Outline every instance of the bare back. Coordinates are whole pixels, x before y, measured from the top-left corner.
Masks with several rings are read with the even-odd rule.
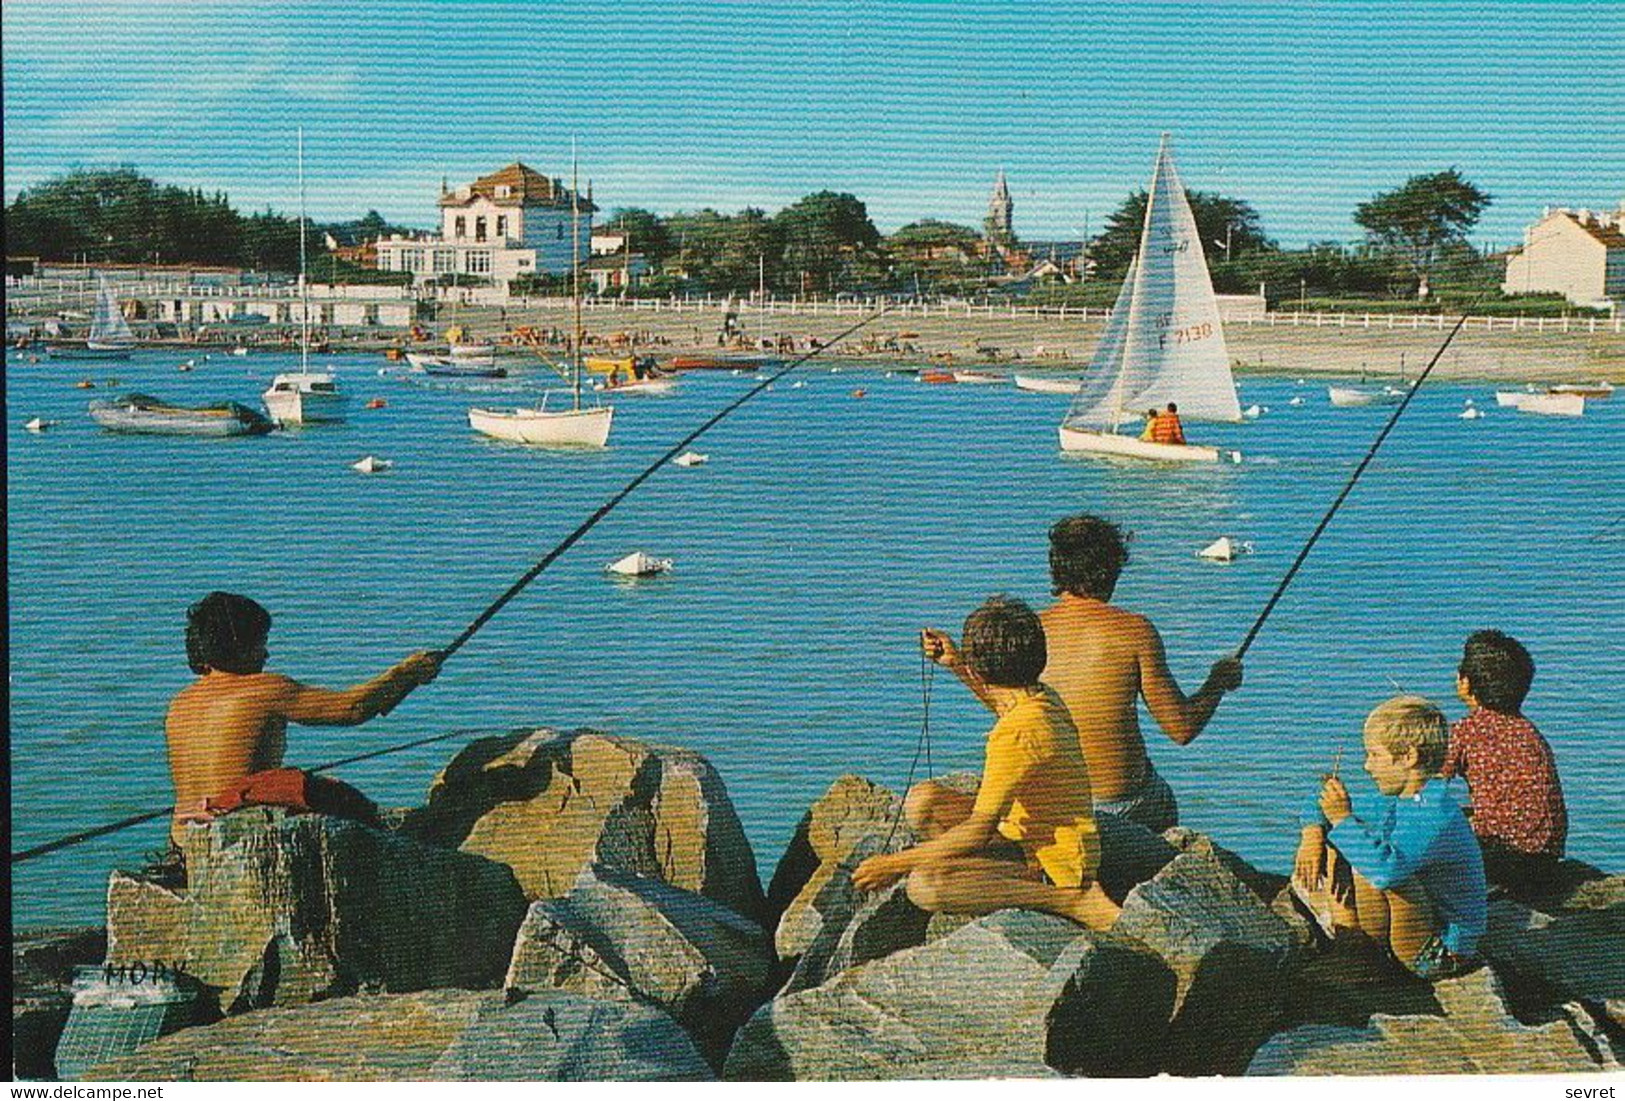
[[[244,674],[209,672],[180,692],[172,701],[165,720],[169,764],[178,812],[190,811],[251,773],[281,767],[286,747],[286,715],[283,708],[293,682],[283,676],[268,673]],[[179,823],[172,823],[171,839],[179,840]]]
[[[1142,666],[1155,639],[1155,631],[1143,617],[1097,600],[1066,596],[1042,613],[1049,659],[1041,678],[1066,702],[1079,733],[1095,802],[1112,802],[1132,793],[1146,777],[1147,755],[1138,722],[1137,704],[1142,684]],[[1160,641],[1153,648],[1160,653]]]

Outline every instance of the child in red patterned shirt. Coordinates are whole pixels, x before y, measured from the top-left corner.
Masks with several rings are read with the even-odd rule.
[[[1549,881],[1563,855],[1568,826],[1566,807],[1551,746],[1520,710],[1534,676],[1534,663],[1524,646],[1500,631],[1484,630],[1467,638],[1457,678],[1457,691],[1470,713],[1452,726],[1447,757],[1440,774],[1465,778],[1471,795],[1470,823],[1482,844],[1489,883],[1520,895]]]

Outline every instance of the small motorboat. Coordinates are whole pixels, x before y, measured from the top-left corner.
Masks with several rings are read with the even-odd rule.
[[[231,355],[239,357],[246,357],[249,353],[249,349],[245,346],[234,346],[230,351]]]
[[[1254,404],[1243,410],[1243,417],[1250,419],[1256,419],[1268,411],[1267,408],[1258,404]]]
[[[1291,398],[1288,404],[1293,407],[1304,405],[1304,398],[1300,395]]]
[[[378,458],[368,455],[352,465],[352,469],[364,474],[375,474],[390,470],[394,465],[392,461]]]
[[[604,566],[606,572],[623,577],[643,578],[655,576],[670,571],[673,566],[673,560],[668,558],[654,558],[641,551],[637,551]]]
[[[756,371],[774,361],[765,357],[750,355],[721,355],[688,354],[674,356],[665,363],[666,369],[674,371],[703,370],[733,370]]]
[[[1019,374],[1013,376],[1014,383],[1017,388],[1025,391],[1041,393],[1070,394],[1077,394],[1083,385],[1083,380],[1076,378],[1049,378]]]
[[[275,427],[272,421],[254,410],[235,402],[203,407],[184,407],[170,405],[148,395],[132,393],[114,399],[93,401],[89,406],[90,416],[106,430],[123,433],[223,437],[267,434]]]
[[[1005,376],[997,374],[972,370],[952,371],[954,379],[957,383],[964,384],[994,385],[1007,383],[1009,379]]]
[[[1531,393],[1516,391],[1498,391],[1496,395],[1498,406],[1514,408],[1523,412],[1548,415],[1573,416],[1584,416],[1586,398],[1576,394]]]
[[[612,381],[602,384],[600,388],[607,393],[631,395],[643,394],[650,395],[667,395],[675,390],[678,381],[675,377],[661,376],[659,377],[629,378],[624,381]]]
[[[1577,395],[1583,398],[1597,400],[1603,400],[1611,397],[1614,391],[1614,385],[1603,381],[1587,384],[1559,384],[1549,387],[1547,393],[1555,395],[1566,394]]]
[[[1348,387],[1328,387],[1328,394],[1331,405],[1339,407],[1350,407],[1398,404],[1403,398],[1406,391],[1392,387],[1385,387],[1381,389],[1363,389]]]
[[[674,464],[684,467],[692,467],[705,464],[710,457],[706,454],[690,450],[672,460]]]
[[[27,422],[24,427],[27,430],[34,433],[41,433],[50,428],[55,426],[57,422],[44,419],[39,417],[35,417]]]
[[[495,365],[494,359],[463,358],[408,352],[404,356],[415,370],[432,376],[478,378],[504,378],[508,375],[506,369]]]
[[[958,381],[955,372],[928,369],[920,371],[916,377],[919,382],[930,384],[952,384]]]
[[[1485,415],[1482,410],[1475,406],[1469,405],[1458,415],[1460,419],[1469,420],[1482,419]]]

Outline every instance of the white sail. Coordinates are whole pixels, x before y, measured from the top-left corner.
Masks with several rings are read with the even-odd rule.
[[[111,285],[104,276],[98,275],[98,297],[87,342],[93,347],[130,346],[134,344],[134,335],[120,309]]]
[[[1090,379],[1064,422],[1069,427],[1088,429],[1110,428],[1147,410],[1176,402],[1183,420],[1240,421],[1241,414],[1217,305],[1196,223],[1171,156],[1169,139],[1164,135],[1150,188],[1139,247],[1091,367],[1113,381]]]

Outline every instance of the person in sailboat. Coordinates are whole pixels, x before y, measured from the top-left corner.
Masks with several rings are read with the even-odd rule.
[[[1186,697],[1169,669],[1161,636],[1148,618],[1109,603],[1128,557],[1128,536],[1112,522],[1085,513],[1060,519],[1049,531],[1052,590],[1059,600],[1041,614],[1048,647],[1048,661],[1041,679],[1066,703],[1087,762],[1096,815],[1114,815],[1158,832],[1178,824],[1177,799],[1148,756],[1138,719],[1138,702],[1143,698],[1152,717],[1171,740],[1182,747],[1197,737],[1208,724],[1224,696],[1242,685],[1241,660],[1227,657],[1213,664],[1201,689]],[[950,670],[990,708],[992,700],[983,681],[943,632],[926,630],[926,655]],[[932,784],[918,798],[948,797],[947,789]]]
[[[1019,600],[994,595],[966,619],[962,638],[964,661],[982,686],[989,708],[999,717],[987,736],[982,783],[974,796],[929,784],[916,785],[906,796],[904,811],[922,843],[898,852],[868,857],[853,871],[852,883],[862,891],[878,891],[905,877],[908,898],[929,912],[984,914],[1011,907],[1047,911],[1100,931],[1111,928],[1121,911],[1095,879],[1102,851],[1091,805],[1089,771],[1065,705],[1039,678],[1047,659],[1045,632],[1037,614]],[[922,632],[921,646],[932,649],[930,632]]]
[[[1152,426],[1151,438],[1153,442],[1165,444],[1183,445],[1187,443],[1176,403],[1170,401],[1163,412],[1157,414]]]
[[[1158,409],[1152,408],[1145,412],[1145,423],[1139,439],[1148,442],[1154,442],[1159,414]]]
[[[177,853],[188,822],[205,822],[245,805],[268,805],[377,822],[377,810],[372,801],[348,784],[283,766],[288,721],[306,725],[353,726],[389,712],[416,688],[436,679],[442,656],[429,650],[415,653],[371,679],[340,691],[313,687],[265,669],[271,616],[260,604],[245,596],[215,591],[193,604],[187,614],[186,645],[188,664],[199,678],[176,694],[167,711],[165,729],[175,801],[170,833],[172,854]]]

